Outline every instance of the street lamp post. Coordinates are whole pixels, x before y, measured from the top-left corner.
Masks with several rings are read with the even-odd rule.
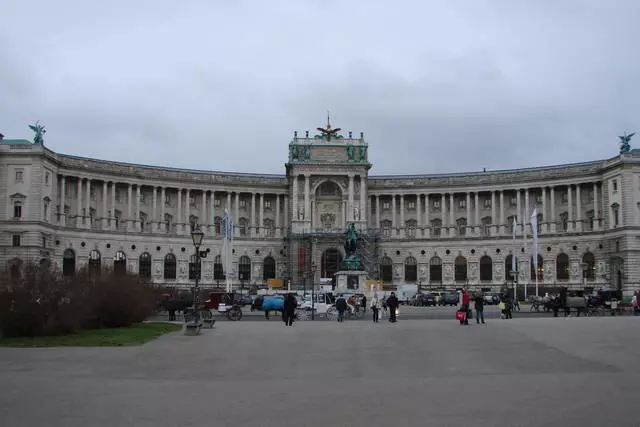
[[[199,251],[204,235],[204,234],[200,229],[199,225],[196,224],[192,229],[191,234],[192,240],[194,245],[196,258],[195,275],[195,285],[194,290],[193,305],[194,317],[197,325],[199,322],[198,301],[199,293],[199,281],[201,272],[200,265],[201,261],[200,256],[200,251]]]
[[[315,274],[317,266],[316,266],[315,262],[312,262],[311,267],[311,286],[312,304],[311,319],[314,320],[315,318]]]
[[[512,276],[513,285],[514,297],[514,301],[516,301],[518,297],[517,298],[517,293],[518,275],[518,271],[516,270],[511,270],[510,272]]]

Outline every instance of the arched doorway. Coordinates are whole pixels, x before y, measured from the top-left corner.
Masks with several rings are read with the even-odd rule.
[[[124,252],[123,251],[119,251],[115,253],[114,262],[114,273],[117,275],[122,275],[126,274],[126,256]]]
[[[151,255],[147,252],[143,252],[139,257],[139,262],[138,266],[139,276],[147,279],[151,278]]]
[[[268,281],[266,280],[273,279],[276,277],[276,266],[275,259],[271,256],[267,256],[263,261],[263,280]]]
[[[410,256],[405,259],[405,282],[409,283],[413,283],[417,282],[417,261],[414,257]]]
[[[493,273],[492,275],[493,270],[492,259],[487,255],[485,255],[480,258],[480,281],[493,281]]]
[[[64,251],[63,256],[63,276],[67,277],[71,277],[75,275],[76,267],[75,265],[76,263],[75,251],[69,248]]]
[[[434,283],[437,282],[442,282],[442,259],[437,256],[433,256],[430,260],[429,265],[430,263],[430,282]]]
[[[334,248],[329,248],[324,251],[321,258],[321,278],[333,278],[336,272],[340,271],[343,260],[342,254],[338,249]]]
[[[392,262],[391,258],[387,256],[384,256],[381,261],[380,265],[381,279],[385,283],[389,283],[393,281]]]
[[[591,280],[595,279],[596,275],[596,269],[595,262],[596,262],[594,254],[591,252],[585,252],[583,256],[582,261],[584,267],[583,274],[586,279]]]
[[[454,271],[455,281],[465,281],[468,279],[467,272],[467,261],[465,257],[460,254],[455,260]]]

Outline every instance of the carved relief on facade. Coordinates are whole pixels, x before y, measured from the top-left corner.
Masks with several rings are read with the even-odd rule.
[[[599,279],[604,277],[608,275],[608,264],[604,261],[599,261],[597,262],[596,273],[596,279]]]
[[[556,265],[555,260],[548,260],[550,261],[545,260],[543,273],[544,281],[548,282],[552,282],[554,280],[556,271]]]
[[[570,268],[571,279],[569,279],[573,281],[582,279],[581,278],[581,261],[579,260],[571,260],[570,263],[571,267]]]
[[[323,210],[321,214],[320,215],[320,219],[322,226],[326,229],[331,229],[335,227],[335,223],[337,216],[337,215],[334,211]]]
[[[420,264],[419,269],[419,279],[423,281],[427,280],[428,276],[428,270],[429,272],[428,265],[426,264]]]
[[[161,275],[163,270],[163,265],[162,261],[158,260],[155,260],[157,261],[154,261],[154,271],[155,275]]]
[[[453,264],[449,263],[447,263],[443,265],[443,280],[446,281],[452,281],[454,278],[454,268]]]
[[[402,274],[403,264],[401,263],[398,263],[394,264],[394,279],[400,279],[403,277]]]
[[[187,275],[188,268],[188,264],[187,261],[180,260],[179,262],[178,260],[178,278],[185,278]]]
[[[253,270],[252,277],[254,280],[261,280],[262,278],[262,262],[255,262],[253,266]]]
[[[519,271],[518,274],[518,278],[519,282],[522,282],[528,279],[530,275],[529,266],[529,265],[528,261],[520,261],[518,264]]]
[[[503,281],[504,279],[504,263],[499,261],[493,263],[494,271],[494,280],[499,281]]]

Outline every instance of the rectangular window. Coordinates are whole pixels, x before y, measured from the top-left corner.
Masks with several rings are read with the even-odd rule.
[[[164,202],[166,207],[170,207],[171,205],[171,198],[169,194],[165,194],[165,198]]]
[[[240,200],[239,201],[239,207],[241,208],[245,208],[246,206],[246,200],[242,199]]]
[[[43,216],[43,220],[46,221],[48,220],[48,217],[49,203],[47,202],[44,203]]]
[[[12,246],[15,247],[20,247],[21,245],[21,236],[19,235],[13,235],[12,238]]]
[[[121,193],[115,189],[114,188],[115,194],[115,202],[117,203],[121,203]]]
[[[270,209],[271,207],[271,201],[269,200],[265,200],[264,202],[264,206],[266,209]]]
[[[433,203],[433,208],[435,209],[439,209],[441,204],[441,201],[439,200],[434,200]]]
[[[41,244],[42,242],[42,247],[45,248],[46,248],[46,237],[43,236],[41,239],[42,240]]]
[[[542,196],[541,194],[537,194],[535,197],[536,202],[537,204],[541,204],[542,202]]]
[[[45,175],[45,185],[49,185],[49,182],[50,176],[49,172],[46,172]]]
[[[22,205],[18,202],[17,201],[14,205],[14,218],[21,218],[22,216]]]
[[[140,203],[142,204],[146,204],[146,197],[145,193],[141,192],[140,195]]]
[[[617,192],[618,190],[618,185],[617,180],[613,180],[612,183],[613,192]]]
[[[214,207],[216,207],[216,208],[221,206],[221,200],[219,199],[214,199]]]
[[[510,200],[510,204],[512,208],[513,207],[517,206],[517,198],[516,196],[512,196]]]
[[[462,209],[466,208],[466,200],[459,200],[459,208]]]
[[[384,210],[388,210],[392,207],[391,206],[390,202],[383,202],[383,208]]]
[[[22,183],[24,178],[24,171],[21,169],[17,169],[15,172],[15,182],[18,183]]]
[[[491,208],[491,199],[485,199],[484,202],[484,208],[488,208],[487,209]]]
[[[409,201],[407,205],[408,205],[408,210],[415,210],[416,208],[416,203],[413,201]]]
[[[568,201],[568,192],[564,192],[562,193],[561,194],[561,200],[564,204],[565,203]]]

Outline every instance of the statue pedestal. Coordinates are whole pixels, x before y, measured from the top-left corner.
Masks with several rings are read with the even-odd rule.
[[[355,270],[343,270],[335,273],[336,285],[334,292],[334,294],[347,293],[364,293],[366,289],[365,285],[368,275],[367,271]]]

